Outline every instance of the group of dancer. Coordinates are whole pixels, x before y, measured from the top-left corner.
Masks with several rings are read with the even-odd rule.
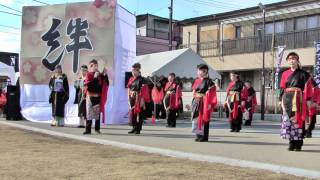
[[[318,89],[311,75],[301,68],[298,54],[291,52],[286,59],[290,67],[282,73],[280,84],[281,91],[280,96],[280,102],[283,113],[281,127],[281,136],[285,139],[289,139],[289,146],[288,150],[293,151],[293,150],[300,151],[303,144],[304,137],[310,138],[316,122],[316,106],[320,103]],[[132,65],[131,76],[127,83],[126,87],[128,91],[129,123],[132,127],[128,134],[141,134],[147,103],[151,98],[156,107],[154,114],[158,117],[162,114],[166,112],[167,123],[167,127],[176,127],[177,112],[181,106],[182,92],[181,87],[176,81],[176,76],[173,72],[168,75],[168,81],[163,84],[159,82],[150,90],[146,79],[141,74],[141,64],[137,63]],[[100,114],[104,115],[104,105],[106,101],[107,94],[107,90],[109,83],[106,68],[101,74],[98,70],[98,62],[95,60],[91,60],[88,66],[84,65],[81,67],[81,71],[78,83],[75,83],[77,93],[75,103],[79,106],[80,127],[85,129],[84,134],[91,134],[91,130],[92,122],[95,121],[95,131],[100,134]],[[192,85],[192,92],[193,96],[191,108],[192,131],[196,136],[195,141],[200,142],[207,142],[209,139],[209,131],[211,115],[217,103],[216,87],[214,82],[209,76],[207,64],[199,64],[197,67],[197,76]],[[228,115],[231,132],[241,132],[244,116],[246,116],[244,125],[251,125],[255,106],[257,103],[255,91],[251,86],[250,81],[244,82],[240,80],[240,74],[231,71],[230,76],[231,81],[227,87],[226,91],[227,95],[224,107]],[[61,66],[57,66],[54,74],[50,80],[49,86],[52,91],[49,99],[52,104],[53,126],[64,126],[61,123],[64,116],[64,106],[69,98],[69,90],[68,81],[66,75],[62,73]]]
[[[91,134],[91,128],[94,120],[95,124],[95,132],[100,134],[100,118],[101,114],[104,115],[104,105],[106,102],[107,93],[108,89],[109,81],[107,73],[107,69],[105,68],[102,73],[98,71],[98,61],[94,59],[89,62],[89,65],[82,65],[80,71],[79,79],[75,83],[76,93],[75,104],[78,104],[78,115],[80,119],[80,123],[79,128],[85,128],[84,134]],[[54,73],[51,78],[49,83],[49,87],[51,90],[49,101],[52,105],[52,110],[53,120],[51,124],[53,126],[64,126],[64,122],[65,106],[69,98],[69,88],[67,76],[63,73],[60,64],[55,69]]]

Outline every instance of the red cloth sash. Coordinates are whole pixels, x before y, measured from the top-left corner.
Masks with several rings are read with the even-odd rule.
[[[214,111],[214,107],[215,107],[217,103],[216,88],[215,86],[212,87],[208,90],[203,97],[199,97],[200,102],[199,103],[199,107],[198,124],[198,129],[201,130],[201,125],[204,123],[209,122],[211,117],[211,113]],[[209,108],[210,105],[210,110]]]
[[[165,92],[166,92],[170,89],[174,89],[175,91],[175,93],[173,93],[169,94],[169,109],[178,109],[180,105],[180,100],[179,102],[181,95],[182,97],[182,92],[180,88],[176,83],[172,83],[168,82],[167,84],[166,82],[165,88]]]
[[[158,87],[154,87],[152,90],[152,99],[154,103],[158,104],[162,103],[164,97],[164,93],[162,87],[159,91],[157,88]]]

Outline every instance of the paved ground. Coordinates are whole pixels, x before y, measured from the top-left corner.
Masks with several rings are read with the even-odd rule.
[[[272,172],[253,168],[243,168],[221,164],[204,162],[192,161],[185,159],[160,156],[156,154],[150,154],[119,148],[69,139],[62,137],[50,136],[10,127],[1,122],[0,127],[0,180],[21,180],[63,179],[74,180],[78,179],[109,180],[113,179],[152,180],[160,179],[181,180],[208,179],[249,180],[257,180],[255,179],[272,180],[278,179],[285,180],[301,180],[308,179],[285,174]]]
[[[129,126],[116,126],[116,125],[104,127],[101,135],[91,135],[90,137],[101,139],[105,139],[120,142],[159,148],[206,155],[219,156],[231,158],[251,161],[267,163],[316,171],[320,171],[320,142],[320,132],[318,126],[314,132],[314,137],[311,139],[306,139],[302,152],[291,152],[287,151],[287,140],[282,140],[279,136],[279,123],[267,121],[255,121],[253,127],[245,128],[239,133],[229,133],[228,125],[225,120],[218,120],[211,122],[210,138],[209,142],[205,143],[194,142],[194,137],[190,130],[191,125],[189,121],[185,120],[178,121],[177,128],[165,128],[164,120],[153,125],[147,123],[144,127],[141,135],[128,135]],[[65,128],[50,127],[48,124],[34,123],[26,121],[9,121],[11,122],[65,133],[82,136],[83,129],[79,129],[74,127],[63,127]]]

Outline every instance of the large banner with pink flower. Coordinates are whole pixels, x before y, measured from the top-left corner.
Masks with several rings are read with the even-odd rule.
[[[44,6],[28,6],[23,8],[20,65],[20,80],[21,84],[47,84],[52,72],[57,64],[61,64],[63,71],[68,77],[70,83],[73,83],[81,66],[88,63],[90,60],[95,59],[99,61],[99,67],[101,70],[105,67],[112,68],[114,55],[115,13],[116,0],[108,0],[99,4],[91,2],[63,4]],[[108,74],[112,77],[111,70]]]
[[[136,20],[135,16],[120,6],[115,4],[115,0],[97,0],[87,3],[78,3],[37,7],[23,7],[23,14],[20,74],[21,83],[21,94],[20,98],[21,112],[25,119],[35,122],[50,123],[52,119],[52,108],[48,101],[50,93],[48,82],[53,69],[57,64],[61,64],[64,72],[68,75],[69,83],[69,99],[65,107],[65,114],[64,123],[67,125],[79,125],[78,109],[78,105],[74,104],[76,93],[73,83],[77,73],[82,64],[86,64],[92,59],[98,59],[100,71],[104,66],[108,66],[108,75],[110,84],[108,89],[106,102],[104,112],[105,115],[101,122],[105,124],[127,124],[128,120],[127,91],[125,87],[125,72],[130,71],[132,65],[136,60]]]

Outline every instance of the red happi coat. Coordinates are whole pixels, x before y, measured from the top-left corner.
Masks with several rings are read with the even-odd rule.
[[[182,92],[180,86],[178,85],[174,82],[170,83],[172,82],[167,82],[164,89],[165,93],[167,93],[169,91],[175,91],[175,93],[171,93],[169,96],[169,107],[167,108],[172,109],[179,109],[180,103],[180,101],[179,101],[182,96]]]
[[[107,101],[108,93],[109,84],[108,84],[104,81],[103,83],[101,95],[100,110],[101,113],[102,111],[102,122],[103,124],[107,123],[105,121],[105,106]]]
[[[238,81],[234,81],[230,82],[226,90],[228,98],[232,98],[231,100],[233,103],[233,107],[229,107],[232,108],[232,112],[230,112],[229,121],[236,119],[239,113],[238,112],[238,108],[241,104],[239,103],[242,101],[246,101],[248,98],[248,89],[242,84],[244,83],[239,80]],[[230,92],[235,91],[239,93],[238,95],[234,95]],[[246,107],[242,106],[241,107],[242,112],[244,112],[245,108]]]
[[[103,125],[105,122],[105,106],[107,99],[108,90],[109,84],[108,76],[106,74],[105,76],[101,74],[98,77],[98,82],[97,87],[99,87],[99,91],[97,92],[96,93],[101,97],[99,106],[100,112],[101,114],[102,112],[102,117],[101,117]],[[84,86],[85,84],[84,91],[85,96],[87,96],[88,92],[88,90],[87,85],[94,80],[94,76],[95,72],[88,72],[84,80]]]
[[[251,97],[252,95],[252,98],[250,102],[249,102],[251,106],[250,113],[254,113],[254,110],[256,109],[254,109],[257,104],[256,94],[252,87],[250,88],[245,87],[247,88],[248,96],[248,100],[250,95]]]
[[[161,104],[163,100],[164,96],[164,92],[162,86],[160,90],[159,91],[157,87],[153,87],[152,92],[152,99],[155,104]]]
[[[283,94],[287,92],[295,92],[295,98],[291,99],[293,104],[292,111],[296,112],[294,116],[296,121],[299,126],[299,128],[302,128],[303,122],[305,121],[307,114],[308,109],[306,101],[308,100],[312,100],[313,90],[313,86],[312,81],[309,74],[306,72],[300,69],[293,71],[291,69],[287,69],[289,70],[284,71],[282,75],[280,83],[280,87],[282,91],[281,96],[281,98]],[[301,91],[295,90],[292,88],[297,88],[301,89]],[[293,108],[293,107],[297,107],[296,108],[294,111]]]
[[[0,109],[6,105],[7,101],[6,97],[6,93],[0,93]]]
[[[319,104],[320,100],[320,90],[316,85],[315,81],[312,79],[311,78],[312,85],[313,83],[312,93],[312,97],[311,99],[312,105],[308,110],[309,116],[310,118],[314,115],[316,114],[316,106]],[[316,104],[315,106],[312,104]]]
[[[203,123],[210,121],[211,114],[214,110],[214,108],[216,105],[217,104],[216,87],[212,81],[210,80],[212,79],[206,79],[208,83],[208,84],[205,85],[208,86],[203,98],[200,99],[198,121],[198,127],[196,127],[200,130]],[[199,79],[199,78],[195,80],[192,86],[193,92],[193,96],[194,98],[198,98],[197,95],[200,85],[202,84],[204,79]],[[210,110],[209,108],[210,105]]]
[[[133,113],[137,114],[141,112],[141,103],[142,99],[145,103],[147,98],[148,99],[150,97],[149,93],[149,89],[147,85],[146,84],[145,85],[141,76],[137,77],[132,76],[129,80],[127,86],[128,89],[129,87],[129,91],[138,90],[138,99],[137,97],[133,108]]]

